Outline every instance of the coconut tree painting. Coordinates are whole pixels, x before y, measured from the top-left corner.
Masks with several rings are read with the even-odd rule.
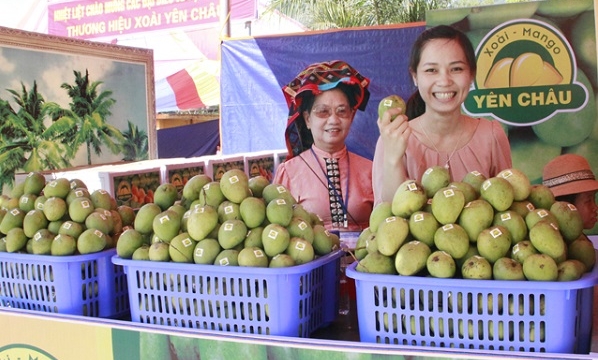
[[[92,164],[92,152],[97,155],[101,155],[104,147],[110,150],[114,154],[119,154],[122,150],[121,144],[124,138],[120,130],[114,126],[109,124],[107,120],[111,114],[110,110],[117,100],[111,98],[112,92],[108,90],[99,91],[98,87],[103,83],[99,81],[90,81],[88,69],[83,76],[81,72],[74,70],[75,80],[74,84],[64,83],[60,87],[66,90],[70,99],[69,108],[65,109],[54,103],[47,106],[55,121],[47,130],[56,135],[57,139],[68,146],[69,151],[68,155],[71,160],[78,151],[80,146],[85,146],[87,155],[87,166]]]
[[[128,122],[128,128],[122,133],[123,137],[123,141],[121,144],[122,148],[122,152],[124,156],[122,160],[127,161],[135,161],[148,159],[148,145],[149,145],[147,133],[139,128],[138,126],[129,121]]]
[[[153,57],[150,50],[62,38],[0,27],[0,127],[0,187],[3,192],[14,186],[16,179],[32,171],[66,170],[78,167],[150,159],[156,156],[155,104],[152,100],[154,93],[153,70]]]
[[[0,99],[0,148],[0,187],[6,184],[13,184],[15,172],[22,170],[26,172],[65,168],[70,166],[67,156],[67,148],[64,144],[55,141],[44,124],[44,120],[47,116],[47,109],[45,105],[43,96],[37,92],[37,83],[34,82],[32,89],[28,91],[25,85],[21,84],[21,92],[10,89],[6,90],[12,94],[12,101],[20,107],[15,111],[8,101]]]

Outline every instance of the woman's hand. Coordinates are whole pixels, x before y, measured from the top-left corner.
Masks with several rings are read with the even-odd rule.
[[[391,202],[396,191],[399,185],[406,179],[407,175],[404,163],[404,157],[409,137],[412,131],[406,116],[402,114],[403,109],[396,108],[387,110],[377,122],[380,133],[380,137],[377,143],[374,157],[373,178],[373,184],[375,200],[375,204],[385,201]],[[391,116],[398,115],[395,119],[391,121]]]
[[[377,122],[384,151],[384,161],[386,165],[395,166],[401,162],[406,150],[409,137],[412,132],[407,116],[403,114],[405,109],[396,108],[392,108],[387,110]],[[396,115],[395,119],[391,121],[391,117]]]

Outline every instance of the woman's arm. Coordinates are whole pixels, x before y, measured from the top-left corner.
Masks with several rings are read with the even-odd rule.
[[[394,194],[401,183],[407,180],[406,168],[404,164],[404,157],[407,145],[408,139],[412,131],[405,115],[398,115],[393,122],[390,120],[391,116],[399,113],[401,109],[389,109],[378,122],[380,133],[374,156],[372,180],[374,195],[375,205],[384,201],[392,201]]]

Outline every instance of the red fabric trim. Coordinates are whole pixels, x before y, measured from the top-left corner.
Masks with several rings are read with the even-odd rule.
[[[172,88],[175,96],[177,107],[182,110],[202,108],[206,106],[201,100],[197,91],[196,85],[193,79],[185,69],[180,71],[165,78]]]

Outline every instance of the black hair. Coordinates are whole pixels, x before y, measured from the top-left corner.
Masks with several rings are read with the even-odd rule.
[[[409,68],[410,72],[416,73],[416,71],[421,59],[421,55],[426,44],[432,40],[441,39],[454,40],[460,45],[464,52],[466,60],[472,74],[475,74],[477,68],[475,54],[472,43],[464,33],[454,27],[446,25],[440,25],[424,30],[418,37],[412,46],[410,55]],[[406,114],[410,120],[421,115],[425,110],[425,103],[421,97],[417,89],[410,97],[407,102]]]
[[[414,91],[408,99],[407,98],[406,105],[405,114],[409,121],[419,116],[425,112],[425,103],[422,98],[418,90]]]
[[[556,201],[562,201],[567,202],[571,204],[574,204],[576,200],[578,194],[566,194],[568,195],[563,195],[556,197],[555,198]]]

